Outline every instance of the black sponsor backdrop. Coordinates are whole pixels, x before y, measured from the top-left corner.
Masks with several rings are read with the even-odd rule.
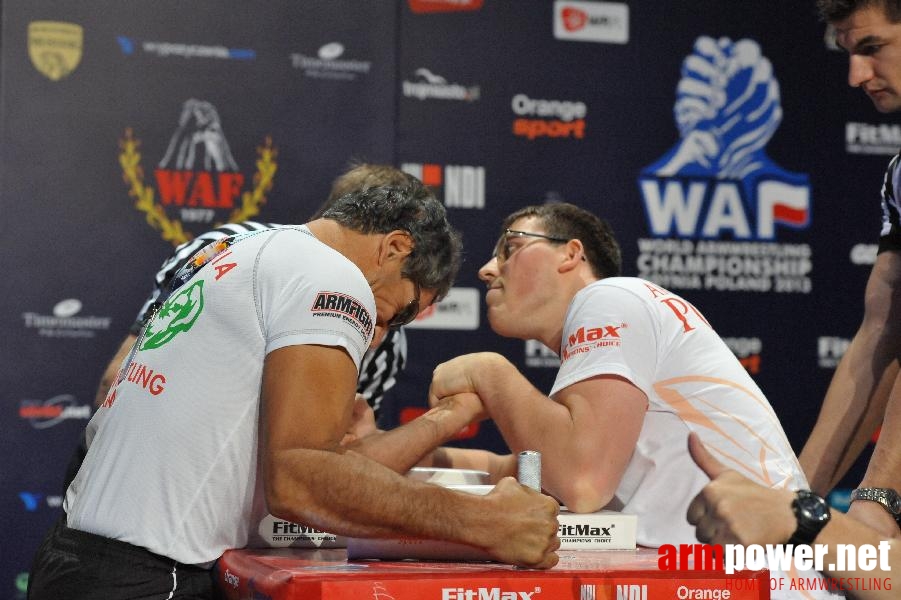
[[[0,241],[4,284],[2,378],[3,433],[0,437],[0,503],[6,548],[0,560],[0,597],[21,597],[17,585],[44,530],[59,513],[62,474],[82,427],[103,367],[116,348],[149,288],[154,270],[172,248],[130,198],[120,159],[127,128],[137,142],[144,183],[161,199],[154,175],[189,99],[212,104],[247,191],[253,188],[259,149],[271,137],[277,171],[256,219],[275,222],[302,221],[325,197],[331,181],[353,157],[379,162],[472,166],[485,169],[484,207],[448,209],[452,220],[463,233],[466,252],[458,287],[481,287],[475,273],[492,249],[501,218],[520,205],[559,198],[593,209],[612,223],[623,246],[625,275],[637,275],[638,238],[652,238],[638,184],[639,171],[663,156],[679,139],[672,112],[682,62],[700,35],[755,39],[781,87],[782,122],[765,151],[784,170],[809,175],[811,226],[800,231],[777,227],[775,242],[811,246],[810,293],[761,293],[674,289],[697,305],[723,337],[760,339],[762,348],[755,377],[775,407],[797,451],[808,434],[833,370],[819,366],[820,337],[850,338],[858,325],[869,266],[851,263],[852,247],[875,243],[879,226],[878,190],[887,156],[846,154],[845,123],[888,123],[859,91],[846,88],[845,57],[827,49],[809,2],[693,3],[691,12],[680,2],[630,3],[629,42],[621,44],[555,40],[552,2],[487,2],[480,11],[416,14],[403,2],[284,2],[251,7],[232,3],[91,3],[2,1],[2,59],[0,63]],[[549,390],[555,369],[525,367],[525,342],[499,339],[487,328],[481,308],[478,330],[410,330],[410,366],[387,401],[382,424],[394,425],[403,406],[423,406],[430,373],[436,364],[461,353],[489,349],[505,353],[542,389]],[[514,137],[512,98],[520,93],[530,98],[582,102],[587,106],[583,139]],[[56,82],[39,72],[29,58],[28,24],[43,20],[71,22],[84,27],[83,51],[76,70]],[[422,68],[450,84],[478,90],[473,100],[407,97],[402,82],[425,82]],[[146,42],[168,42],[253,52],[252,60],[164,55]],[[57,314],[96,318],[90,325],[37,327],[33,315],[50,317]],[[483,423],[477,436],[460,443],[503,450],[495,429]],[[189,221],[170,206],[166,217],[196,235],[213,224]],[[350,64],[344,69],[305,62],[294,54],[316,59],[319,52]],[[229,218],[231,209],[215,208],[214,222]]]

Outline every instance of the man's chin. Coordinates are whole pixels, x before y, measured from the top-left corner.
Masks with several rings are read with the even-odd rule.
[[[516,326],[522,324],[515,321],[511,322],[510,316],[501,314],[490,309],[488,311],[488,318],[489,324],[493,332],[505,338],[510,338],[529,339],[530,336],[521,331],[521,327]]]
[[[874,105],[874,107],[879,113],[888,114],[901,111],[901,98],[893,94],[881,93],[881,94],[869,96]]]
[[[509,331],[506,321],[496,308],[489,307],[487,311],[487,316],[490,327],[494,333],[505,337],[509,336],[507,332]]]

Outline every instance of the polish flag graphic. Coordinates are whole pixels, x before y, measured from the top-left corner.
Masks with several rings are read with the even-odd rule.
[[[770,239],[774,237],[775,223],[799,229],[809,227],[811,215],[809,187],[796,185],[785,182],[771,180],[762,182],[758,186],[758,233],[761,238]]]

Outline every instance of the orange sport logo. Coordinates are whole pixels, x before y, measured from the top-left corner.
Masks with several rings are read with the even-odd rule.
[[[538,138],[573,139],[581,139],[585,138],[587,107],[584,102],[576,101],[550,99],[534,99],[525,94],[521,93],[515,95],[511,101],[511,107],[517,118],[513,121],[512,130],[514,136],[534,140]]]

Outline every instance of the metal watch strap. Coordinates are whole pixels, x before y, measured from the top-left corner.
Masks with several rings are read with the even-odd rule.
[[[896,490],[889,488],[866,487],[854,489],[851,494],[851,502],[858,500],[862,500],[871,501],[881,505],[897,522],[901,527],[901,497]]]

